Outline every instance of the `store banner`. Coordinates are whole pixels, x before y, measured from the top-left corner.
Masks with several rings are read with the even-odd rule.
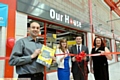
[[[18,0],[17,3],[17,11],[28,14],[29,15],[36,16],[38,18],[44,19],[48,21],[57,23],[62,25],[67,26],[71,28],[75,28],[76,29],[85,31],[89,32],[91,31],[89,21],[83,20],[85,19],[81,17],[81,18],[77,16],[75,17],[72,15],[67,14],[70,12],[66,13],[65,13],[61,11],[47,5],[43,3],[42,3],[38,0],[29,0],[21,1],[23,0]],[[22,5],[22,9],[21,7]]]
[[[8,5],[7,5],[0,3],[0,26],[5,27],[7,26],[8,14]]]

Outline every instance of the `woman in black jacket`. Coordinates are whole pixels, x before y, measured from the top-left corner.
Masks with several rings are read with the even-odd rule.
[[[90,59],[90,70],[93,74],[94,73],[95,80],[109,80],[109,73],[108,68],[108,64],[107,60],[112,60],[112,55],[110,54],[106,55],[96,56],[92,56]],[[96,37],[94,41],[94,48],[92,48],[92,50],[91,54],[97,54],[95,53],[100,54],[104,54],[106,52],[110,52],[108,48],[104,46],[103,40],[99,37]],[[93,62],[93,66],[92,68],[92,64]]]

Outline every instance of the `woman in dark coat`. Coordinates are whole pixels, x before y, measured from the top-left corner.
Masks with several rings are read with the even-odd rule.
[[[106,52],[110,52],[108,48],[104,46],[103,40],[101,38],[97,37],[96,37],[94,41],[94,48],[92,48],[92,50],[91,54],[97,54],[95,53],[99,54],[103,54],[104,55],[98,56],[92,56],[90,59],[90,70],[93,74],[94,73],[95,80],[109,80],[109,73],[108,68],[108,64],[107,60],[112,60],[112,55],[111,54],[105,55],[104,54]],[[93,68],[92,66],[93,64]]]

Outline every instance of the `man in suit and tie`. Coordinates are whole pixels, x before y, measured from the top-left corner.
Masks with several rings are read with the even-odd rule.
[[[77,62],[75,58],[76,57],[72,57],[72,68],[71,72],[72,70],[74,80],[87,80],[87,78],[86,74],[88,74],[88,70],[87,63],[89,61],[89,57],[84,57],[82,61],[81,62]],[[74,54],[78,54],[82,51],[84,51],[87,55],[88,53],[89,52],[87,47],[83,45],[82,44],[82,36],[81,35],[77,35],[75,39],[76,43],[76,45],[73,45],[70,50],[70,53]]]

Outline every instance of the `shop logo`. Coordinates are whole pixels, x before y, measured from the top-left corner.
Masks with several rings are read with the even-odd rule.
[[[51,19],[55,19],[55,20],[63,22],[64,21],[64,23],[65,23],[76,26],[77,27],[81,27],[81,22],[77,20],[70,18],[71,17],[65,14],[64,15],[56,12],[55,11],[54,9],[50,9],[50,17]],[[64,17],[64,20],[63,19]]]
[[[0,17],[0,21],[3,21],[3,17]]]

